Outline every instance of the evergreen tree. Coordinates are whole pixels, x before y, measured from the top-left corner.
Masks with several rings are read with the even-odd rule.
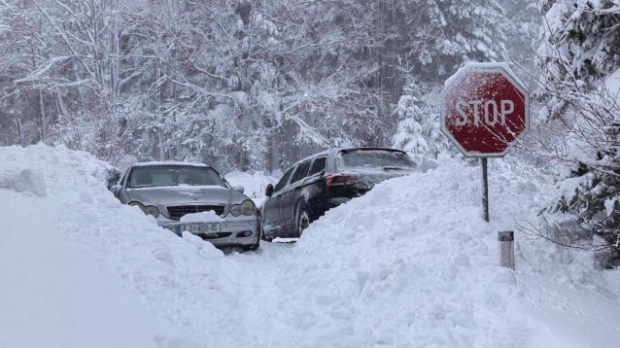
[[[612,264],[619,260],[618,245],[620,234],[620,154],[620,104],[615,91],[610,94],[610,76],[620,67],[620,2],[613,0],[592,1],[588,0],[576,0],[571,2],[559,1],[547,1],[542,5],[545,11],[544,42],[540,49],[543,80],[538,94],[545,104],[540,117],[550,123],[559,120],[563,127],[559,137],[567,142],[562,153],[551,153],[552,158],[559,159],[569,169],[560,184],[560,198],[547,210],[553,212],[566,212],[574,214],[584,231],[588,232],[583,241],[576,242],[570,241],[569,245],[605,251],[604,256],[608,260],[611,255]],[[603,242],[595,242],[595,234],[602,238]]]
[[[535,69],[535,52],[540,40],[540,32],[542,21],[542,15],[539,7],[539,0],[500,0],[500,4],[504,10],[505,15],[508,20],[503,23],[506,33],[506,45],[509,59],[516,62],[521,66],[529,70]],[[523,73],[523,80],[529,78],[526,72],[521,72],[520,69],[514,69],[516,73]]]
[[[546,107],[542,115],[544,121],[556,118],[564,113],[567,102],[553,92],[558,88],[571,88],[577,91],[589,91],[596,88],[604,78],[615,71],[620,65],[620,3],[616,0],[576,0],[572,1],[546,0],[542,4],[542,8],[545,12],[543,28],[543,43],[539,49],[539,53],[543,70],[545,87],[542,91],[542,99],[546,101]]]
[[[507,50],[505,45],[507,41],[507,19],[503,9],[498,0],[432,0],[411,8],[411,11],[423,11],[431,29],[428,42],[423,45],[423,49],[418,59],[421,76],[440,76],[444,79],[456,72],[463,62],[472,61],[502,61]]]
[[[421,108],[422,104],[419,98],[420,94],[420,90],[415,81],[411,80],[405,87],[404,94],[399,100],[396,111],[397,112],[399,121],[396,134],[394,137],[394,146],[410,153],[415,157],[420,157],[426,154],[429,150],[427,142],[423,134],[423,125],[427,116]]]

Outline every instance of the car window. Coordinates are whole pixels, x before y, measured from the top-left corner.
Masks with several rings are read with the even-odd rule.
[[[312,176],[321,172],[325,169],[326,165],[326,159],[325,157],[321,157],[314,160],[309,173],[308,176]]]
[[[311,161],[306,161],[298,165],[298,166],[293,175],[291,180],[291,184],[296,182],[306,177],[307,174],[310,166]]]
[[[274,189],[274,192],[276,192],[282,189],[288,182],[295,168],[296,167],[293,167],[288,170],[277,184]]]
[[[357,151],[343,152],[342,155],[342,159],[345,167],[352,168],[372,168],[395,169],[412,169],[415,165],[408,155],[404,153],[396,151],[374,150],[355,150]]]
[[[121,180],[120,186],[121,185],[122,187],[126,187],[125,186],[127,182],[130,171],[131,170],[126,170],[126,171]]]
[[[219,186],[226,187],[225,183],[214,169],[207,167],[194,166],[172,165],[158,165],[156,166],[139,166],[134,168],[131,173],[129,179],[129,188],[163,187],[184,186]]]

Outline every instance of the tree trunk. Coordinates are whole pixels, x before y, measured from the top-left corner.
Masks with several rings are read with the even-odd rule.
[[[45,109],[43,98],[43,93],[41,89],[38,90],[39,98],[39,108],[41,120],[41,125],[42,129],[41,136],[41,141],[43,142],[47,139],[47,134],[48,122],[46,114]]]

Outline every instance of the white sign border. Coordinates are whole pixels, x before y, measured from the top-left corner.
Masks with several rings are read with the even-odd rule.
[[[512,70],[506,63],[468,63],[453,75],[449,79],[450,83],[443,88],[441,102],[441,119],[440,130],[459,150],[465,157],[474,158],[500,158],[506,155],[516,140],[521,137],[530,130],[530,101],[529,92],[525,87],[522,82],[517,79]],[[499,72],[514,85],[516,89],[524,95],[525,101],[525,129],[517,136],[513,142],[509,143],[504,151],[500,153],[486,154],[465,150],[462,146],[447,129],[445,119],[446,115],[445,104],[445,98],[455,85],[467,74],[479,72]]]

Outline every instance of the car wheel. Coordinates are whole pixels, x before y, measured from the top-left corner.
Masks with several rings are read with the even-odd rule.
[[[258,216],[259,222],[259,226],[260,238],[264,241],[268,242],[272,242],[274,238],[272,237],[267,237],[264,231],[264,225],[263,220],[261,215]]]
[[[308,228],[310,221],[309,216],[306,210],[302,208],[301,207],[298,211],[296,222],[296,226],[298,238],[299,236],[300,238],[304,230]]]
[[[257,218],[258,221],[257,225],[258,234],[258,238],[256,243],[250,246],[244,248],[244,250],[249,251],[254,251],[259,249],[260,247],[260,243],[265,237],[264,238],[264,233],[262,225],[262,216],[259,214]]]
[[[245,247],[244,248],[245,251],[255,251],[259,249],[260,247],[261,238],[260,235],[256,243],[252,245]]]

